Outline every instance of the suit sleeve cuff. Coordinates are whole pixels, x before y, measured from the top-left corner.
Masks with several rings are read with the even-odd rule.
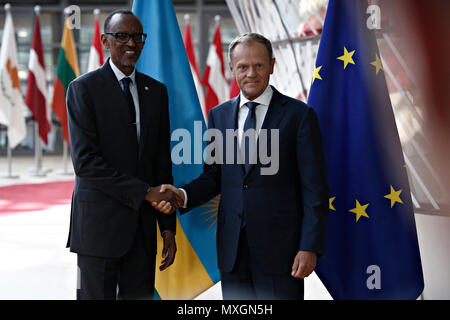
[[[187,200],[187,195],[186,191],[182,188],[179,188],[179,190],[181,190],[183,192],[184,196],[184,203],[182,208],[187,208],[187,202],[188,198]]]
[[[175,232],[172,230],[165,230],[162,232],[161,233],[162,238],[166,232],[170,231],[174,233],[175,236]]]

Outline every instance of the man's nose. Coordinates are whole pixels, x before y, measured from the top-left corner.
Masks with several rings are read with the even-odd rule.
[[[248,70],[247,75],[248,77],[252,77],[256,75],[256,71],[254,67],[249,67]]]
[[[128,40],[125,44],[131,47],[137,46],[136,45],[136,43],[133,37],[131,35]]]

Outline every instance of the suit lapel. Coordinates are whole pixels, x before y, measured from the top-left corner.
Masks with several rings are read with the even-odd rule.
[[[225,112],[230,112],[231,114],[230,116],[226,116],[225,128],[224,133],[226,137],[226,129],[231,129],[234,131],[236,131],[238,127],[238,115],[240,100],[240,95],[238,95],[238,96],[232,99],[231,102],[231,110],[225,110]],[[240,153],[238,141],[237,142],[238,137],[236,137],[233,142],[234,152],[233,150],[234,156],[234,163],[239,167],[240,171],[240,173],[244,175],[245,173],[244,166],[238,164],[238,157],[241,157]],[[227,149],[225,148],[226,144],[225,143],[224,149]],[[226,160],[226,157],[225,158],[224,160]],[[226,156],[226,152],[225,155]]]
[[[263,123],[261,129],[274,129],[279,128],[279,123],[281,120],[285,110],[284,106],[285,102],[284,96],[280,93],[271,85],[273,91],[273,95],[270,103]]]
[[[149,141],[157,144],[159,123],[161,108],[161,91],[155,90],[158,88],[139,72],[136,72],[136,80],[138,91],[140,111],[140,132],[139,155],[140,160],[145,150],[155,150],[156,146],[153,148],[148,145]]]
[[[265,117],[262,125],[261,129],[267,129],[267,138],[268,150],[270,153],[269,146],[271,145],[270,136],[270,129],[279,129],[279,124],[282,118],[285,111],[284,105],[286,101],[283,95],[276,90],[272,85],[273,95],[271,100]],[[245,176],[246,176],[258,165],[260,165],[259,160],[256,164],[252,165]],[[258,155],[257,159],[260,157]],[[242,165],[243,169],[245,167]]]
[[[140,132],[139,155],[139,159],[141,158],[147,138],[151,125],[150,123],[152,118],[151,115],[151,104],[150,100],[152,88],[144,79],[139,72],[136,72],[136,83],[138,91],[139,100],[140,124]]]

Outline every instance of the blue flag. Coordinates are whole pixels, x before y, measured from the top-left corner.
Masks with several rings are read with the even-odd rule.
[[[414,216],[406,169],[381,62],[374,31],[367,28],[366,0],[330,0],[327,11],[308,102],[317,112],[323,136],[328,179],[330,187],[330,213],[326,237],[326,251],[324,257],[319,260],[316,272],[334,299],[415,299],[423,292],[424,284]]]
[[[143,24],[144,33],[149,34],[137,66],[139,71],[148,75],[165,84],[168,90],[171,132],[177,131],[177,139],[171,143],[173,156],[175,146],[182,142],[189,147],[189,151],[182,155],[189,161],[179,164],[173,164],[174,185],[179,186],[185,184],[198,177],[203,171],[202,151],[204,146],[202,139],[202,134],[206,129],[199,101],[172,2],[156,0],[135,0],[133,4],[133,11],[139,18]],[[217,265],[216,250],[216,227],[215,220],[217,216],[218,201],[214,200],[203,207],[198,208],[182,216],[178,216],[176,239],[178,249],[174,265],[161,273],[157,272],[155,284],[159,296],[164,299],[191,299],[220,280],[220,276]],[[176,140],[187,136],[191,138],[179,142]]]

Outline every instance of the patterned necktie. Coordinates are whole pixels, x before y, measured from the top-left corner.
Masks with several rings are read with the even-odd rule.
[[[244,134],[246,133],[248,129],[252,129],[256,130],[256,107],[260,104],[252,101],[250,101],[246,103],[246,104],[249,109],[249,111],[247,117],[245,121],[243,131],[244,129]],[[245,166],[245,171],[247,174],[249,170],[252,165],[250,162],[250,155],[251,157],[250,150],[250,144],[256,142],[256,138],[254,137],[250,137],[251,141],[246,141],[249,143],[245,143],[245,134],[243,136],[241,146],[244,146],[244,151],[245,161],[244,168]],[[253,151],[256,151],[256,147],[255,150]]]
[[[136,132],[136,111],[132,95],[131,94],[129,87],[131,81],[132,81],[130,77],[126,77],[122,79],[121,80],[121,81],[123,85],[123,91],[127,101],[129,108],[130,115],[131,117],[135,132]]]

